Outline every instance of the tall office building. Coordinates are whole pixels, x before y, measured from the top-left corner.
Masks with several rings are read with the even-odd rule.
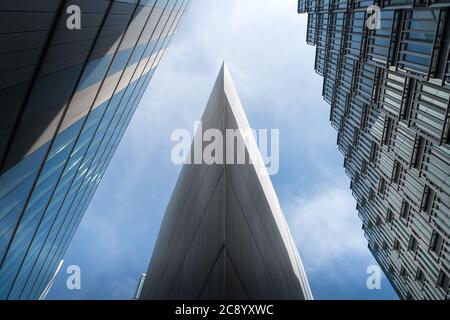
[[[18,1],[0,0],[0,299],[37,299],[51,279],[134,112],[187,7],[189,0],[25,0]]]
[[[188,158],[190,163],[184,165],[167,208],[139,299],[313,299],[297,249],[288,228],[276,196],[237,93],[228,71],[224,64],[216,81],[202,118],[202,130],[198,129]],[[203,155],[208,150],[219,158],[216,162],[204,162],[200,164],[196,155]],[[210,149],[209,129],[219,132],[222,139],[214,138],[218,145],[214,152]],[[217,141],[222,141],[221,147]]]
[[[450,255],[450,144],[449,132],[450,62],[449,58],[450,20],[450,0],[383,0],[369,1],[299,0],[298,13],[308,12],[307,43],[316,46],[315,71],[324,77],[322,97],[331,105],[330,122],[338,132],[337,145],[345,157],[344,167],[351,180],[350,187],[357,202],[357,207],[369,248],[402,299],[449,299]]]

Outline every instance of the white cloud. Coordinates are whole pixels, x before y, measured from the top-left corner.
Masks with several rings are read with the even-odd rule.
[[[332,270],[332,265],[336,260],[345,256],[366,256],[368,251],[361,227],[361,222],[358,217],[355,208],[355,202],[349,190],[344,190],[331,186],[313,194],[303,194],[294,198],[292,202],[288,204],[285,211],[291,231],[301,253],[302,259],[307,263],[308,269],[313,270],[327,266]]]

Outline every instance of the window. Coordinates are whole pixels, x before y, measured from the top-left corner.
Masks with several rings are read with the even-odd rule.
[[[378,191],[380,194],[384,194],[386,187],[386,180],[382,177],[380,177],[378,189]]]
[[[418,247],[418,243],[414,236],[411,235],[410,238],[408,245],[408,250],[409,250],[415,253],[416,252]]]
[[[443,237],[435,230],[433,230],[433,232],[430,243],[430,250],[436,254],[437,255],[441,254],[440,253],[443,241]]]
[[[394,274],[395,272],[395,270],[392,264],[390,264],[388,270],[388,271],[390,274]]]
[[[450,281],[449,276],[445,274],[443,270],[441,270],[439,275],[437,285],[443,289],[443,290],[447,290],[449,286]]]
[[[376,142],[372,142],[370,153],[370,162],[374,162],[376,159],[378,148],[378,146]]]
[[[379,250],[379,246],[378,243],[375,243],[374,246],[374,251],[378,252],[377,251]]]
[[[373,200],[375,195],[375,193],[373,189],[371,187],[369,190],[369,198],[368,196],[369,201]]]
[[[393,128],[393,122],[391,118],[387,117],[386,118],[384,124],[383,132],[382,136],[382,140],[383,144],[389,144],[391,136],[392,126]]]
[[[419,268],[418,268],[416,273],[415,280],[416,281],[422,284],[424,284],[425,280],[425,273]]]
[[[393,246],[394,250],[399,251],[401,250],[401,245],[399,240],[397,239],[394,240],[394,244]]]
[[[401,266],[400,275],[401,277],[406,278],[408,276],[406,268],[403,266]]]
[[[405,200],[404,199],[402,203],[400,217],[403,219],[407,219],[409,215],[409,211],[410,207],[409,203]]]
[[[365,175],[367,172],[368,166],[368,162],[364,159],[362,160],[361,175]]]
[[[392,223],[394,219],[394,215],[392,211],[393,210],[388,209],[387,211],[386,218],[386,222],[388,223]]]
[[[398,183],[400,180],[400,175],[402,168],[402,167],[399,161],[395,160],[394,163],[393,173],[392,176],[392,180],[394,183]]]
[[[432,211],[434,199],[435,192],[428,186],[425,186],[424,192],[421,205],[421,210],[425,212],[430,215]]]
[[[382,222],[382,219],[378,216],[377,215],[375,225],[378,226],[380,226]]]
[[[423,158],[425,146],[425,139],[419,136],[415,139],[413,154],[413,161],[412,163],[414,167],[415,168],[420,170]]]

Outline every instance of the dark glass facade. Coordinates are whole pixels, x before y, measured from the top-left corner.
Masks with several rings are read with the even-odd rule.
[[[67,0],[36,0],[18,1],[0,0],[0,299],[37,299],[52,277],[70,242],[121,138],[134,112],[188,5],[190,0]],[[65,23],[70,16],[66,9],[71,5],[77,5],[81,11],[81,28],[70,30]]]
[[[379,0],[373,1],[299,0],[298,13],[308,13],[307,32],[307,43],[316,46],[315,71],[324,77],[322,97],[331,105],[330,118],[331,124],[338,132],[337,142],[339,150],[344,154],[344,169],[351,179],[350,187],[357,202],[357,207],[369,248],[402,299],[449,299],[450,255],[450,140],[449,136],[450,60],[449,54],[450,28],[450,1],[418,0]],[[366,10],[371,4],[380,7],[380,28],[369,28],[367,22],[374,14]]]

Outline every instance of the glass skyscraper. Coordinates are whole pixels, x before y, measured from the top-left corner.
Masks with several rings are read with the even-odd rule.
[[[333,127],[338,131],[337,142],[339,150],[344,154],[344,169],[351,179],[350,187],[357,202],[357,207],[369,248],[402,299],[449,299],[450,255],[450,142],[449,133],[450,63],[449,56],[450,26],[450,0],[377,0],[373,1],[299,0],[298,13],[308,13],[307,32],[307,43],[316,47],[315,71],[324,77],[322,97],[331,105],[330,120]]]
[[[22,0],[16,1],[0,0],[0,299],[37,299],[53,276],[64,253],[139,102],[183,15],[190,0]],[[80,28],[72,26],[78,13]]]

